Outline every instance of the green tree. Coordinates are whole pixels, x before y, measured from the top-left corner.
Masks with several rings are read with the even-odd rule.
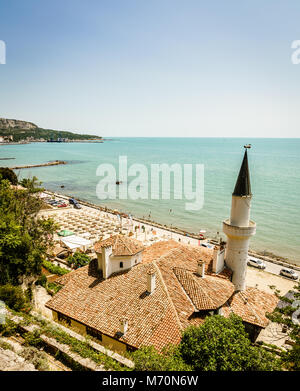
[[[152,346],[148,346],[142,347],[136,351],[132,354],[132,358],[135,364],[135,370],[138,371],[187,371],[193,369],[183,361],[177,346],[170,345],[166,348],[160,353]]]
[[[13,286],[9,284],[5,284],[7,285],[0,286],[0,300],[4,301],[7,306],[12,309],[17,311],[21,310],[25,310],[29,309],[29,304],[21,288],[17,286]]]
[[[266,351],[262,348],[253,346],[246,333],[241,318],[233,314],[228,318],[218,315],[207,317],[203,325],[198,327],[191,326],[185,330],[179,347],[183,360],[190,365],[196,370],[203,371],[247,371],[270,370],[276,370],[280,369],[278,361],[273,354]]]
[[[267,315],[270,320],[281,325],[283,327],[287,329],[287,333],[289,338],[291,342],[291,349],[282,352],[281,360],[284,367],[289,370],[300,370],[300,330],[299,317],[293,321],[293,315],[300,307],[299,305],[300,301],[300,281],[298,284],[294,286],[293,290],[289,292],[289,296],[281,296],[279,291],[275,289],[275,293],[282,303],[282,305],[276,307],[272,314]],[[298,317],[294,315],[294,317]]]
[[[68,264],[75,269],[87,265],[90,261],[90,260],[89,256],[80,252],[76,251],[74,254],[70,255],[67,259]]]
[[[5,179],[9,180],[10,183],[14,185],[17,185],[18,183],[18,179],[16,175],[13,170],[7,167],[0,167],[0,179],[4,180]]]
[[[53,234],[57,227],[55,223],[52,219],[42,219],[37,216],[43,204],[39,198],[32,194],[30,190],[25,191],[12,189],[9,182],[3,179],[0,183],[0,286],[9,283],[17,286],[21,281],[23,276],[39,275],[41,271],[41,265],[48,248],[52,243]]]
[[[23,178],[20,183],[23,187],[27,188],[31,193],[36,193],[44,190],[45,189],[40,187],[42,183],[43,182],[39,182],[37,177],[35,176],[31,177],[33,178]]]

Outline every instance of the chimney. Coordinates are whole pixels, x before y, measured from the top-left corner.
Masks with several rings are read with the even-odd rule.
[[[151,294],[155,290],[156,280],[155,270],[152,269],[147,272],[147,290],[148,294]]]
[[[124,318],[120,319],[120,330],[123,335],[127,332],[128,326],[128,320],[127,318]]]
[[[221,272],[224,268],[224,264],[225,248],[225,243],[223,242],[218,243],[220,244],[215,245],[213,252],[213,256],[212,271],[217,274]]]
[[[106,246],[103,246],[102,248],[101,267],[103,274],[103,278],[106,279],[109,277],[112,272],[111,270],[110,257],[112,254],[112,246],[110,245]],[[99,264],[99,260],[98,263],[99,267],[100,266]]]
[[[205,262],[201,260],[199,260],[198,263],[197,274],[203,278],[205,278]]]

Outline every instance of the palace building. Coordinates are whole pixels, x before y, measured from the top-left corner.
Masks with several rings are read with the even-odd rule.
[[[256,339],[260,331],[268,325],[267,312],[272,312],[278,301],[275,295],[246,286],[246,276],[249,238],[255,233],[255,223],[250,220],[250,203],[251,197],[249,168],[246,149],[242,165],[232,197],[231,218],[223,222],[223,229],[228,238],[227,245],[221,243],[213,249],[182,244],[171,240],[158,242],[146,248],[138,240],[122,235],[116,235],[95,244],[95,251],[98,257],[85,266],[60,277],[57,282],[63,286],[46,305],[52,311],[54,320],[65,323],[84,335],[90,335],[102,344],[119,351],[132,350],[152,345],[160,351],[169,343],[176,344],[180,342],[183,329],[191,325],[201,325],[207,316],[218,314],[227,317],[232,313],[240,316],[252,340]]]

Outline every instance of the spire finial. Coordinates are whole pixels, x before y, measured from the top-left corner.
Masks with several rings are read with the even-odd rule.
[[[231,195],[238,196],[251,196],[250,174],[249,171],[248,163],[247,150],[251,148],[251,144],[246,144],[248,145],[244,145],[245,151],[243,160],[237,180],[234,191]]]

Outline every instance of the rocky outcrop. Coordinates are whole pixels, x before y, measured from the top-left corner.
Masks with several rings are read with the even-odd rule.
[[[34,124],[30,122],[19,120],[12,119],[0,118],[0,129],[22,129],[26,130],[30,129],[34,129],[38,128],[37,125]]]
[[[13,351],[4,349],[0,347],[0,371],[36,371],[36,370],[33,364],[26,362],[24,358],[19,356],[14,352]]]

